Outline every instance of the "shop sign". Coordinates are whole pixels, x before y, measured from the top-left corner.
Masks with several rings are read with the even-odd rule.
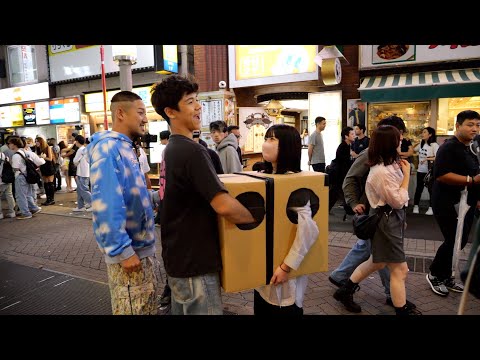
[[[0,107],[0,127],[19,127],[24,125],[22,105],[11,105],[9,106],[4,106]]]
[[[101,76],[101,70],[100,45],[48,45],[49,67],[51,83],[75,79],[89,78],[93,76]],[[135,45],[137,50],[137,60],[136,64],[132,65],[132,69],[149,68],[154,66],[154,45]],[[104,45],[105,55],[105,73],[108,74],[119,72],[119,67],[113,60],[113,45]]]
[[[49,90],[48,82],[38,83],[39,84],[28,85],[3,89],[0,90],[0,104],[8,104],[22,102],[32,101],[40,99],[46,99],[50,97]]]
[[[314,60],[319,48],[315,45],[229,45],[229,78],[231,87],[239,87],[291,82],[313,80],[318,80],[318,68]]]
[[[94,112],[104,112],[103,92],[95,92],[97,93],[85,94],[85,110],[87,113]],[[151,86],[147,87],[141,87],[133,88],[132,91],[141,97],[146,107],[152,107],[150,90],[151,92]],[[106,106],[108,111],[110,111],[111,100],[115,94],[121,91],[119,90],[115,90],[111,91],[107,91],[107,102]]]
[[[66,123],[76,123],[80,122],[80,115],[79,98],[77,97],[70,97],[64,99],[64,118]]]
[[[50,123],[50,114],[49,101],[43,101],[39,102],[35,102],[36,124],[39,125],[49,125]]]
[[[412,66],[413,65],[460,60],[480,59],[480,45],[360,45],[360,69],[368,69],[384,67]]]
[[[178,73],[178,49],[177,45],[155,45],[154,48],[155,72],[162,74]]]
[[[23,118],[25,125],[36,125],[36,120],[35,103],[28,103],[22,105],[23,111]]]
[[[62,99],[57,99],[55,100],[51,100],[49,101],[50,121],[51,124],[64,124],[65,122],[64,100]]]

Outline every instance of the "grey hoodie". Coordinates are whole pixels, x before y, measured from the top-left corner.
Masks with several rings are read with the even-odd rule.
[[[238,143],[237,139],[233,133],[231,133],[226,137],[217,145],[216,149],[219,155],[220,160],[225,174],[237,172],[241,172],[243,168],[242,164],[240,162],[237,151]]]

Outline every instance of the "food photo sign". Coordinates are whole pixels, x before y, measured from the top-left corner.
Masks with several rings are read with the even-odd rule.
[[[360,69],[369,69],[381,67],[390,67],[407,66],[417,64],[435,63],[456,60],[461,60],[480,59],[480,45],[360,45]]]

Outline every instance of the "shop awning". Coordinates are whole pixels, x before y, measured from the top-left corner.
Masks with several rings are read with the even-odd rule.
[[[470,96],[480,96],[480,68],[472,69],[450,70],[389,75],[365,77],[362,82],[358,90],[360,91],[362,101],[369,102],[401,101],[424,100],[439,98]]]

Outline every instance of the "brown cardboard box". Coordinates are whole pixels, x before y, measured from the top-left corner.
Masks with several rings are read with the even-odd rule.
[[[237,198],[249,208],[254,203],[257,211],[262,205],[265,210],[265,216],[258,226],[252,229],[242,230],[240,226],[230,223],[223,217],[219,217],[219,228],[223,270],[221,276],[222,286],[225,292],[234,292],[249,289],[268,284],[275,268],[284,260],[295,238],[297,225],[291,221],[296,221],[296,214],[287,210],[287,206],[303,206],[310,198],[313,217],[319,228],[319,236],[300,266],[298,270],[291,270],[290,277],[317,272],[324,272],[328,270],[328,187],[324,173],[304,171],[296,174],[278,175],[264,174],[256,172],[245,172],[241,175],[233,174],[219,175],[220,179],[233,197]],[[255,179],[244,174],[254,175]]]

